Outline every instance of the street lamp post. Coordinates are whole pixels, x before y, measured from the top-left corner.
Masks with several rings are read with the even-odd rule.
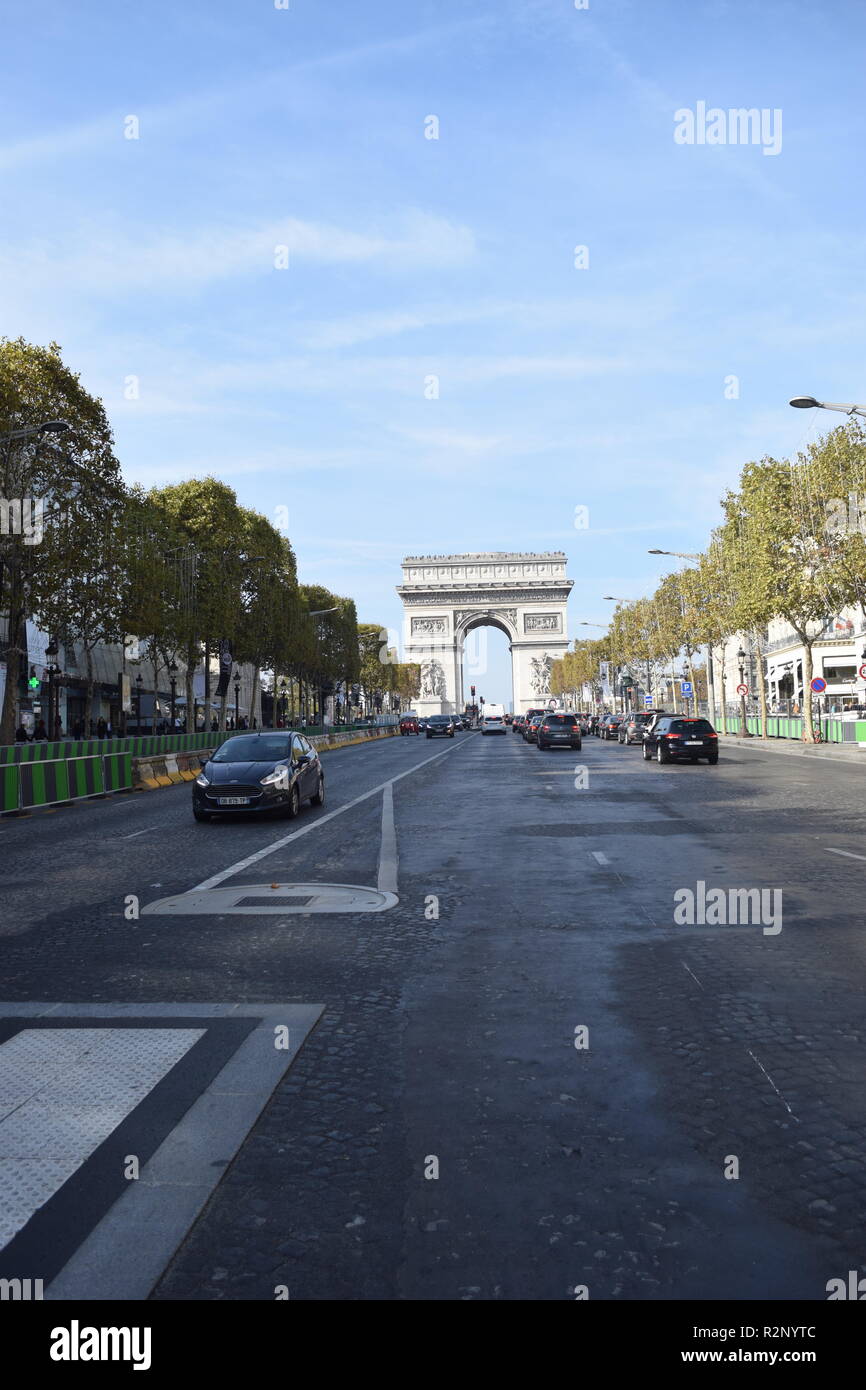
[[[173,662],[169,665],[170,683],[170,731],[173,735],[175,731],[176,711],[176,674],[178,669],[176,664]]]
[[[234,726],[236,732],[239,726],[239,704],[240,678],[239,671],[236,670],[234,681],[235,701],[235,711]]]
[[[141,735],[141,704],[143,681],[141,673],[136,676],[136,731],[137,735]]]
[[[866,405],[846,403],[829,403],[818,401],[814,396],[800,396],[789,399],[789,405],[799,409],[814,408],[826,409],[844,413],[850,416],[857,415],[866,418]]]
[[[739,731],[739,736],[745,738],[753,737],[747,728],[747,717],[746,696],[741,689],[740,695],[741,709],[741,727]],[[741,647],[738,651],[737,656],[739,665],[740,683],[742,688],[745,684],[745,663],[747,658],[746,653]]]

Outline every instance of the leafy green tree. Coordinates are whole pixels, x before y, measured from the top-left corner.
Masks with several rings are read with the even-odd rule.
[[[37,346],[20,339],[0,338],[0,490],[5,503],[20,507],[19,520],[27,512],[29,522],[41,513],[41,523],[26,535],[21,524],[0,537],[0,611],[7,613],[6,682],[0,726],[0,744],[14,741],[19,681],[27,658],[26,617],[48,611],[53,599],[61,555],[76,547],[85,571],[93,577],[98,567],[98,541],[88,525],[100,507],[106,514],[124,494],[111,432],[102,403],[84,389],[78,376],[64,364],[59,345]],[[61,434],[35,433],[11,439],[18,431],[33,431],[51,421],[65,421],[70,428]]]

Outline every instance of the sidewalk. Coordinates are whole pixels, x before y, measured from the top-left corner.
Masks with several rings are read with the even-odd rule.
[[[765,752],[804,757],[809,759],[858,762],[866,767],[866,748],[862,748],[855,744],[829,744],[809,745],[801,743],[793,739],[769,738],[764,740],[757,736],[747,739],[743,739],[734,734],[720,734],[719,739],[728,747],[737,747]]]

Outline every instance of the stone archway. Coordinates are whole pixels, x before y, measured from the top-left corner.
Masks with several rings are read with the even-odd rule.
[[[550,665],[568,649],[566,605],[573,582],[567,578],[565,553],[495,553],[410,557],[403,560],[403,583],[396,589],[404,605],[404,660],[422,665],[422,689],[416,707],[424,714],[456,712],[464,707],[462,648],[467,634],[478,626],[494,625],[507,634],[512,656],[513,710],[519,713],[549,697]]]

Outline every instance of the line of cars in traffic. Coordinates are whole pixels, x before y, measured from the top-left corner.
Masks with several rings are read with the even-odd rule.
[[[624,745],[640,744],[645,761],[655,760],[659,764],[687,760],[695,763],[704,758],[710,764],[717,764],[719,756],[718,735],[708,720],[699,716],[694,717],[658,710],[634,711],[630,713],[607,713],[602,716],[531,708],[526,714],[514,716],[511,730],[542,750],[561,746],[580,749],[583,735],[593,734],[605,741],[615,740]]]
[[[400,716],[399,731],[401,736],[424,735],[430,739],[438,736],[451,737],[456,733],[473,727],[470,715],[437,715],[423,716],[413,711],[406,711]]]

